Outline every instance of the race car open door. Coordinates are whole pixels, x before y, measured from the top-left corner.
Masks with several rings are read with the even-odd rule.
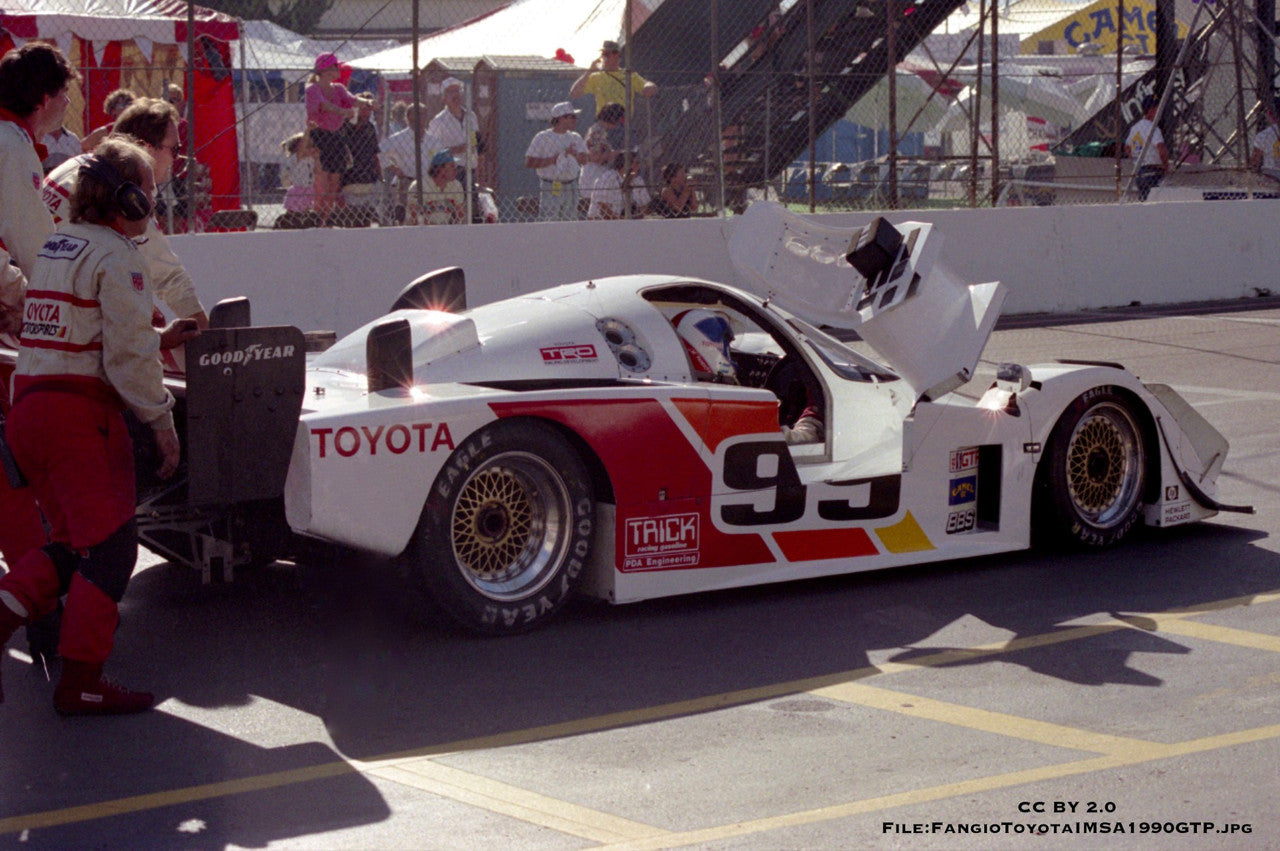
[[[861,228],[833,228],[796,215],[775,203],[755,203],[734,223],[729,248],[739,286],[816,325],[855,330],[912,388],[917,398],[936,398],[970,379],[1000,311],[1006,290],[1000,283],[966,284],[937,261],[943,238],[929,223],[906,222],[895,226],[880,217]]]

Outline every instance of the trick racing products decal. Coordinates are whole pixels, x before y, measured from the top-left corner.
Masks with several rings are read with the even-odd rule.
[[[591,344],[567,344],[540,348],[539,350],[543,363],[549,365],[556,365],[574,362],[587,361],[594,361],[598,358],[595,346]]]
[[[691,512],[654,517],[640,517],[627,519],[625,525],[625,545],[622,570],[649,570],[673,567],[688,567],[697,565],[699,556],[699,517],[697,513]]]
[[[949,452],[949,472],[948,505],[949,509],[945,530],[947,535],[971,532],[976,529],[977,478],[979,454],[979,447],[966,447]],[[967,473],[967,475],[955,476],[959,473]]]

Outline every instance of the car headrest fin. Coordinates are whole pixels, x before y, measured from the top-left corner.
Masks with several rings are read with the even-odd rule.
[[[457,313],[466,309],[466,292],[464,271],[459,267],[454,266],[437,269],[417,278],[403,289],[391,307],[392,311],[406,309],[428,309]]]

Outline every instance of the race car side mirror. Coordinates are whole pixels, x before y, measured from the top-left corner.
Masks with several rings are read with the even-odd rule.
[[[246,296],[220,300],[209,312],[209,328],[234,328],[251,326],[251,312],[250,301]]]
[[[453,266],[434,270],[414,280],[401,291],[391,308],[392,311],[404,309],[437,310],[456,313],[466,309],[465,275],[460,267]]]
[[[409,322],[405,318],[377,324],[370,330],[366,339],[367,380],[369,394],[390,390],[404,390],[413,385],[412,340]]]

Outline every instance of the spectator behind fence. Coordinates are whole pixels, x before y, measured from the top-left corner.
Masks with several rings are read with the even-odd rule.
[[[574,81],[569,92],[570,100],[589,94],[595,97],[595,115],[607,104],[614,103],[621,105],[627,115],[634,115],[632,99],[637,93],[649,99],[657,92],[657,86],[633,71],[629,72],[621,67],[621,50],[617,41],[605,40],[600,56],[592,62],[589,70]]]
[[[428,168],[428,180],[423,188],[421,208],[417,208],[415,187],[410,187],[410,205],[414,212],[411,219],[414,223],[433,225],[463,223],[465,215],[465,198],[464,189],[458,179],[459,172],[456,161],[448,150],[439,150],[433,155]]]
[[[306,115],[313,142],[319,150],[319,167],[316,172],[315,185],[315,210],[326,218],[340,203],[341,175],[350,165],[350,154],[340,131],[346,118],[357,116],[356,99],[338,80],[342,71],[334,53],[323,53],[316,58],[313,72],[305,91]]]
[[[608,167],[599,176],[592,187],[591,200],[587,214],[588,220],[610,220],[622,218],[626,205],[623,187],[623,176],[627,163],[626,152],[614,152]]]
[[[1154,120],[1159,101],[1154,95],[1147,95],[1142,102],[1143,117],[1133,125],[1126,140],[1124,151],[1126,156],[1134,158],[1135,181],[1142,201],[1146,200],[1151,189],[1160,183],[1166,171],[1169,158],[1161,130]]]
[[[449,76],[442,84],[442,94],[445,107],[433,117],[427,129],[440,145],[448,149],[458,163],[460,168],[474,172],[477,165],[477,155],[483,152],[483,144],[478,131],[478,120],[475,112],[464,107],[465,88],[460,80]]]
[[[438,141],[427,132],[428,115],[424,105],[417,103],[408,106],[406,112],[408,125],[402,130],[384,140],[380,148],[380,159],[386,179],[394,186],[396,201],[391,217],[394,222],[402,221],[408,208],[408,191],[410,186],[416,182],[419,166],[424,170],[429,167],[433,154],[441,147]]]
[[[408,103],[404,101],[396,101],[390,108],[388,120],[387,133],[388,137],[408,127],[407,111]]]
[[[1255,137],[1250,154],[1250,166],[1254,171],[1258,171],[1274,178],[1280,178],[1280,174],[1277,170],[1280,166],[1280,98],[1276,98],[1265,108],[1266,126]]]
[[[539,217],[542,221],[573,220],[578,219],[579,179],[582,164],[588,160],[588,152],[582,138],[574,129],[580,111],[567,102],[560,102],[553,106],[550,119],[551,127],[536,134],[527,148],[525,166],[537,171],[540,185]]]
[[[688,184],[685,167],[681,163],[669,162],[662,167],[663,185],[657,198],[653,200],[649,207],[649,212],[667,218],[687,218],[697,211],[699,204],[696,194],[692,186]]]
[[[649,203],[650,195],[642,185],[636,185],[637,172],[639,161],[634,152],[617,151],[613,153],[609,168],[595,180],[587,219],[616,219],[641,217]]]
[[[371,119],[376,105],[370,96],[357,96],[357,116],[344,123],[341,133],[350,153],[350,166],[341,176],[342,196],[346,209],[338,212],[339,223],[348,226],[366,226],[378,219],[377,210],[381,185],[381,169],[379,161],[380,140],[377,128]]]
[[[103,102],[103,110],[110,116],[111,121],[91,131],[82,141],[82,152],[87,153],[92,152],[109,134],[113,128],[116,118],[137,99],[137,95],[129,89],[122,88],[113,91],[107,95]]]
[[[323,224],[318,214],[314,212],[314,170],[318,163],[319,151],[311,142],[309,133],[300,132],[284,140],[280,145],[289,158],[286,177],[289,184],[284,199],[285,213],[278,218],[275,225],[277,229],[311,227]]]
[[[581,193],[580,206],[586,205],[586,217],[591,218],[590,211],[596,190],[597,180],[612,169],[614,150],[600,132],[592,136],[589,130],[586,142],[589,154],[588,161],[583,164],[579,180]]]
[[[614,149],[621,149],[625,147],[625,110],[621,104],[611,103],[601,108],[596,116],[596,121],[588,130],[584,138],[589,148],[594,140],[603,139]]]

